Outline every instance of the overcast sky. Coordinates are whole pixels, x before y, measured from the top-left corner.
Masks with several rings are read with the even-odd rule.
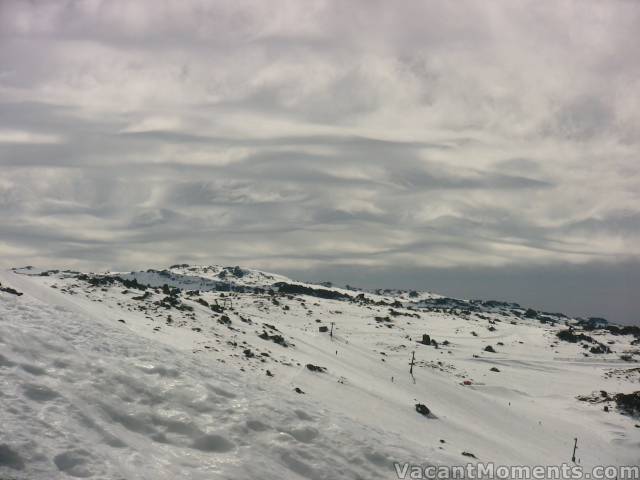
[[[237,264],[292,274],[298,279],[356,281],[365,286],[426,288],[455,295],[503,298],[584,315],[603,315],[625,322],[640,321],[635,302],[640,286],[640,2],[630,1],[347,1],[70,1],[0,0],[0,266],[32,265],[94,269],[155,268],[176,262]]]

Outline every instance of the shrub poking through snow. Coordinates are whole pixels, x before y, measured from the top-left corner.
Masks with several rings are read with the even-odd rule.
[[[266,331],[263,331],[262,333],[258,335],[261,338],[265,340],[269,340],[284,347],[288,347],[288,344],[282,335],[277,334],[273,335],[269,335]]]
[[[593,338],[590,336],[582,334],[575,334],[572,330],[561,330],[556,334],[559,339],[568,342],[572,343],[576,343],[579,341],[594,342]]]
[[[492,353],[496,353],[495,349],[490,345],[487,345],[484,349],[484,351]]]
[[[302,285],[295,284],[291,284],[284,282],[277,282],[272,285],[277,288],[279,293],[297,295],[306,295],[320,298],[338,300],[352,300],[352,296],[337,291],[324,289],[318,289]]]
[[[609,347],[603,344],[599,343],[597,346],[591,347],[590,352],[593,354],[601,354],[610,353],[611,351]]]
[[[144,301],[145,300],[151,296],[151,293],[148,291],[146,291],[143,295],[139,296],[132,297],[132,300],[140,301]]]
[[[580,341],[596,344],[595,346],[591,347],[590,352],[593,354],[598,354],[611,353],[611,349],[607,346],[601,343],[596,341],[593,337],[580,333],[576,334],[573,330],[569,329],[565,330],[561,330],[556,334],[559,339],[571,343],[577,343]]]
[[[211,304],[210,307],[211,310],[217,313],[222,313],[224,312],[224,308],[221,306],[217,304]]]

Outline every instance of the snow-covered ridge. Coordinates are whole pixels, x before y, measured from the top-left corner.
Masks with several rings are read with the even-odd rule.
[[[275,274],[237,267],[176,265],[164,270],[93,273],[26,268],[0,273],[0,402],[8,407],[0,409],[0,478],[32,479],[71,478],[250,478],[285,479],[394,478],[393,461],[454,466],[479,461],[506,464],[559,464],[570,460],[574,437],[579,439],[579,460],[583,466],[639,464],[640,419],[634,417],[632,395],[640,382],[638,331],[532,310],[507,302],[458,300],[418,291],[369,291],[300,282]]]
[[[268,289],[279,283],[285,283],[295,285],[303,285],[317,289],[327,289],[347,295],[356,295],[363,292],[382,298],[392,298],[416,302],[443,297],[434,293],[413,291],[382,289],[374,291],[363,290],[351,287],[337,287],[330,282],[316,283],[311,283],[294,280],[283,275],[235,266],[177,264],[161,270],[151,269],[141,271],[92,273],[96,276],[118,276],[123,278],[134,279],[145,285],[160,286],[167,284],[177,288],[207,290],[229,290],[247,288],[259,288]],[[60,275],[65,276],[76,276],[81,272],[39,269],[31,267],[13,268],[13,272],[34,276]]]

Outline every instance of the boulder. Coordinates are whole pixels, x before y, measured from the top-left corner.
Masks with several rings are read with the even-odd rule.
[[[416,411],[420,414],[424,416],[428,416],[430,413],[430,409],[425,405],[420,403],[416,403],[415,406]]]

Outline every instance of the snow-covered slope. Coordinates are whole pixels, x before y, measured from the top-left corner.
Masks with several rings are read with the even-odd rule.
[[[25,294],[0,293],[0,478],[41,479],[80,477],[113,479],[232,478],[298,479],[395,478],[393,462],[455,466],[478,461],[510,465],[558,465],[570,460],[576,437],[580,465],[637,465],[640,461],[640,419],[622,413],[611,395],[639,390],[638,341],[633,332],[587,331],[574,343],[560,340],[556,334],[577,321],[555,314],[528,311],[514,304],[455,300],[424,292],[365,291],[299,283],[279,275],[233,267],[194,267],[179,265],[166,270],[101,274],[20,269],[0,273],[0,284]],[[416,412],[415,404],[425,404],[431,412],[427,417]],[[434,343],[420,343],[426,333]],[[408,370],[414,352],[413,376]]]

